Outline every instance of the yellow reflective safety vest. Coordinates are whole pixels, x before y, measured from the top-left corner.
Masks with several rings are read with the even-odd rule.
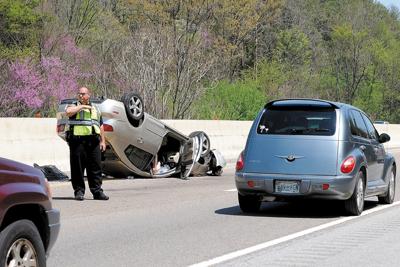
[[[75,119],[70,119],[69,124],[74,126],[73,127],[73,132],[72,132],[74,136],[87,136],[95,134],[100,134],[100,119],[101,113],[97,107],[96,105],[92,104],[92,110],[84,109],[77,113]]]

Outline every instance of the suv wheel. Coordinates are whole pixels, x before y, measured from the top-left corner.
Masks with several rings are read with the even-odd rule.
[[[239,205],[241,210],[246,213],[250,213],[259,211],[261,203],[261,201],[259,197],[258,196],[246,195],[242,195],[239,193],[238,192],[238,197]]]
[[[384,204],[389,204],[393,203],[395,194],[396,181],[395,176],[396,178],[396,173],[394,165],[390,173],[388,188],[386,194],[383,196],[378,196],[379,203]]]
[[[133,122],[137,122],[141,120],[143,118],[144,114],[144,104],[143,100],[138,93],[131,92],[130,93],[126,93],[122,96],[121,100],[123,103],[129,120]]]
[[[362,171],[359,171],[357,177],[356,176],[357,181],[352,195],[349,199],[345,201],[345,208],[347,212],[351,215],[359,215],[362,213],[364,206],[364,195],[365,191],[364,180],[364,176]]]
[[[45,252],[42,240],[36,227],[30,220],[19,220],[7,226],[0,234],[0,266],[38,266],[42,267],[46,266],[46,261]]]
[[[209,154],[210,150],[210,140],[208,136],[205,132],[201,131],[196,131],[189,134],[189,138],[190,137],[194,138],[192,137],[198,136],[200,141],[201,151],[201,156],[203,157]]]

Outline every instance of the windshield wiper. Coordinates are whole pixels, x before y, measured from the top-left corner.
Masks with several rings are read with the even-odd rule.
[[[286,132],[290,134],[301,134],[307,129],[300,129],[290,128],[292,129],[287,129]]]
[[[330,132],[331,130],[330,129],[322,128],[318,128],[314,129],[314,131],[319,132]]]
[[[330,129],[322,128],[309,128],[305,129],[305,131],[310,132],[328,132],[332,131]]]

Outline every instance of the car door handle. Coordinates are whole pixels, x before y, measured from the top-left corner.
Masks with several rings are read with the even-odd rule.
[[[367,146],[361,145],[360,148],[362,151],[365,151],[366,147]]]

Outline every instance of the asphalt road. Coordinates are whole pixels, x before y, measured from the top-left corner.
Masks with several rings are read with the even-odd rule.
[[[61,232],[48,260],[48,267],[67,266],[185,266],[205,261],[226,254],[331,222],[336,221],[343,217],[343,208],[336,202],[319,201],[296,203],[264,203],[260,212],[256,215],[243,215],[238,206],[233,176],[233,169],[231,165],[221,177],[194,177],[187,181],[174,178],[154,179],[128,179],[104,180],[103,189],[110,197],[109,201],[94,201],[87,190],[85,201],[79,202],[74,200],[71,185],[66,182],[52,182],[53,205],[61,210]],[[251,262],[250,266],[265,266],[263,256],[272,249],[268,249],[226,262],[221,265],[236,266],[243,265],[247,262]],[[378,222],[393,218],[387,213],[394,209],[399,210],[400,206],[397,206],[347,222],[333,228],[336,229],[373,218]],[[378,207],[376,198],[366,201],[366,210]],[[324,233],[331,233],[332,229],[328,228],[318,232],[314,236]],[[399,200],[400,188],[398,183],[396,200]],[[295,247],[297,239],[287,242]],[[317,258],[314,263],[322,263],[324,259]],[[288,246],[285,243],[277,245],[284,249]],[[298,242],[303,242],[307,237],[299,238]],[[279,254],[274,254],[279,260]]]
[[[267,266],[302,266],[306,267],[313,266],[371,266],[394,267],[399,266],[400,236],[400,205],[396,205],[381,211],[353,219],[342,224],[317,232],[252,253],[222,263],[216,266],[238,266],[242,267]]]

